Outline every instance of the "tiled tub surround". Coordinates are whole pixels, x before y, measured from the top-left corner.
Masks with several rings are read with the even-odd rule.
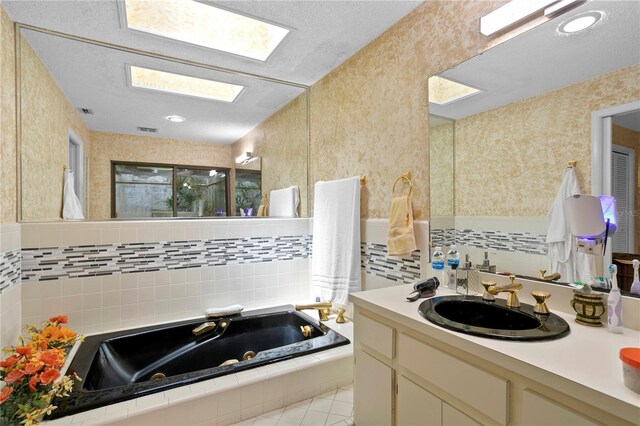
[[[421,270],[420,263],[421,255],[419,250],[417,250],[407,257],[396,257],[388,256],[387,248],[385,244],[361,243],[361,261],[363,272],[400,284],[407,284],[417,282],[420,278]]]
[[[0,349],[9,345],[15,344],[16,338],[20,335],[21,329],[21,306],[22,300],[21,293],[20,266],[21,268],[20,255],[20,224],[14,223],[4,223],[0,225]]]
[[[353,375],[353,348],[350,344],[344,346],[226,376],[107,406],[51,421],[45,425],[97,425],[101,424],[120,425],[161,425],[208,424],[229,425],[324,393],[351,383]],[[353,323],[337,324],[332,320],[324,324],[353,341]]]
[[[43,248],[23,248],[22,277],[23,282],[52,280],[64,278],[76,278],[181,269],[293,260],[309,258],[310,235],[276,236],[157,242],[141,243],[106,244]]]
[[[205,309],[238,303],[244,305],[246,309],[286,304],[309,298],[308,219],[279,219],[259,220],[220,219],[216,220],[90,222],[23,224],[24,262],[22,324],[38,323],[49,316],[63,312],[69,315],[71,326],[82,334],[201,316]]]

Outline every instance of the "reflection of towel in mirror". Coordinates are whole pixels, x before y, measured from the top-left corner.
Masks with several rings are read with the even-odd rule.
[[[324,300],[329,300],[343,305],[348,303],[348,293],[361,290],[360,228],[360,177],[354,177],[328,182],[319,182],[315,183],[313,229],[312,260],[312,281],[314,296],[319,296]]]
[[[74,174],[68,168],[64,173],[63,206],[63,210],[62,215],[63,219],[84,219],[81,205],[79,200],[75,193],[74,186]]]
[[[565,199],[573,195],[580,194],[580,190],[575,172],[572,167],[568,167],[565,171],[558,193],[547,215],[547,234],[546,241],[548,245],[549,274],[557,272],[561,274],[561,281],[572,283],[575,279],[587,283],[595,271],[595,257],[582,253],[576,253],[576,243],[575,238],[570,232],[570,228],[566,218],[566,212]]]
[[[410,196],[401,196],[399,197],[394,197],[391,203],[389,218],[387,247],[389,256],[409,256],[417,247],[414,234],[412,205]]]
[[[262,217],[267,216],[267,210],[265,205],[263,204],[261,204],[258,209],[257,215],[258,217]]]
[[[298,207],[300,202],[299,189],[296,185],[290,187],[278,190],[274,190],[270,192],[269,200],[269,215],[272,217],[298,217]]]

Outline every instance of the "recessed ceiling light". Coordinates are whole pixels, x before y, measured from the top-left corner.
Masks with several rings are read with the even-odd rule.
[[[228,102],[233,102],[242,90],[243,86],[215,81],[155,70],[134,66],[130,66],[130,71],[131,85],[135,87],[189,96]]]
[[[481,92],[482,90],[444,78],[437,76],[430,77],[428,82],[429,92],[429,102],[439,105],[445,105],[455,101],[457,101]]]
[[[238,14],[196,1],[188,0],[166,0],[160,1],[138,0],[126,0],[125,5],[126,20],[128,28],[153,34],[234,54],[265,61],[284,38],[290,30]]]
[[[592,26],[602,19],[603,13],[599,11],[590,11],[575,16],[565,21],[559,25],[558,30],[559,32],[567,34],[575,33],[586,29]]]
[[[166,117],[165,118],[165,119],[172,122],[179,123],[186,121],[187,120],[183,117],[175,115],[171,115]]]

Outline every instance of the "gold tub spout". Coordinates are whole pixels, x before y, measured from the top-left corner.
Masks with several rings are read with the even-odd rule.
[[[560,279],[561,278],[561,274],[557,273],[553,273],[549,275],[544,275],[546,274],[546,270],[544,269],[540,269],[540,279],[547,281],[555,281]]]
[[[510,275],[509,277],[511,282],[507,284],[503,285],[498,285],[490,286],[487,290],[487,292],[494,296],[502,292],[509,292],[507,300],[507,306],[510,308],[516,308],[520,307],[520,303],[517,296],[517,291],[523,288],[523,284],[515,282],[515,275]]]
[[[206,322],[193,329],[192,331],[194,335],[198,336],[208,331],[213,330],[216,326],[215,322]]]
[[[304,304],[296,305],[295,308],[298,311],[305,310],[314,309],[318,310],[319,318],[320,321],[328,321],[328,315],[332,306],[332,302],[316,302],[318,303]]]

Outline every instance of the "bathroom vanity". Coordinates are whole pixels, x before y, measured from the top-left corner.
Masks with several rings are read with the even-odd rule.
[[[618,352],[621,347],[639,346],[640,332],[628,329],[620,335],[608,333],[606,328],[592,328],[575,324],[572,315],[556,312],[571,325],[571,333],[561,339],[532,342],[497,340],[450,331],[427,321],[418,312],[419,303],[408,303],[405,298],[412,288],[409,284],[358,293],[349,296],[355,307],[355,347],[354,408],[356,424],[367,425],[510,425],[613,425],[640,424],[640,396],[624,386]],[[454,293],[439,288],[438,296]]]

